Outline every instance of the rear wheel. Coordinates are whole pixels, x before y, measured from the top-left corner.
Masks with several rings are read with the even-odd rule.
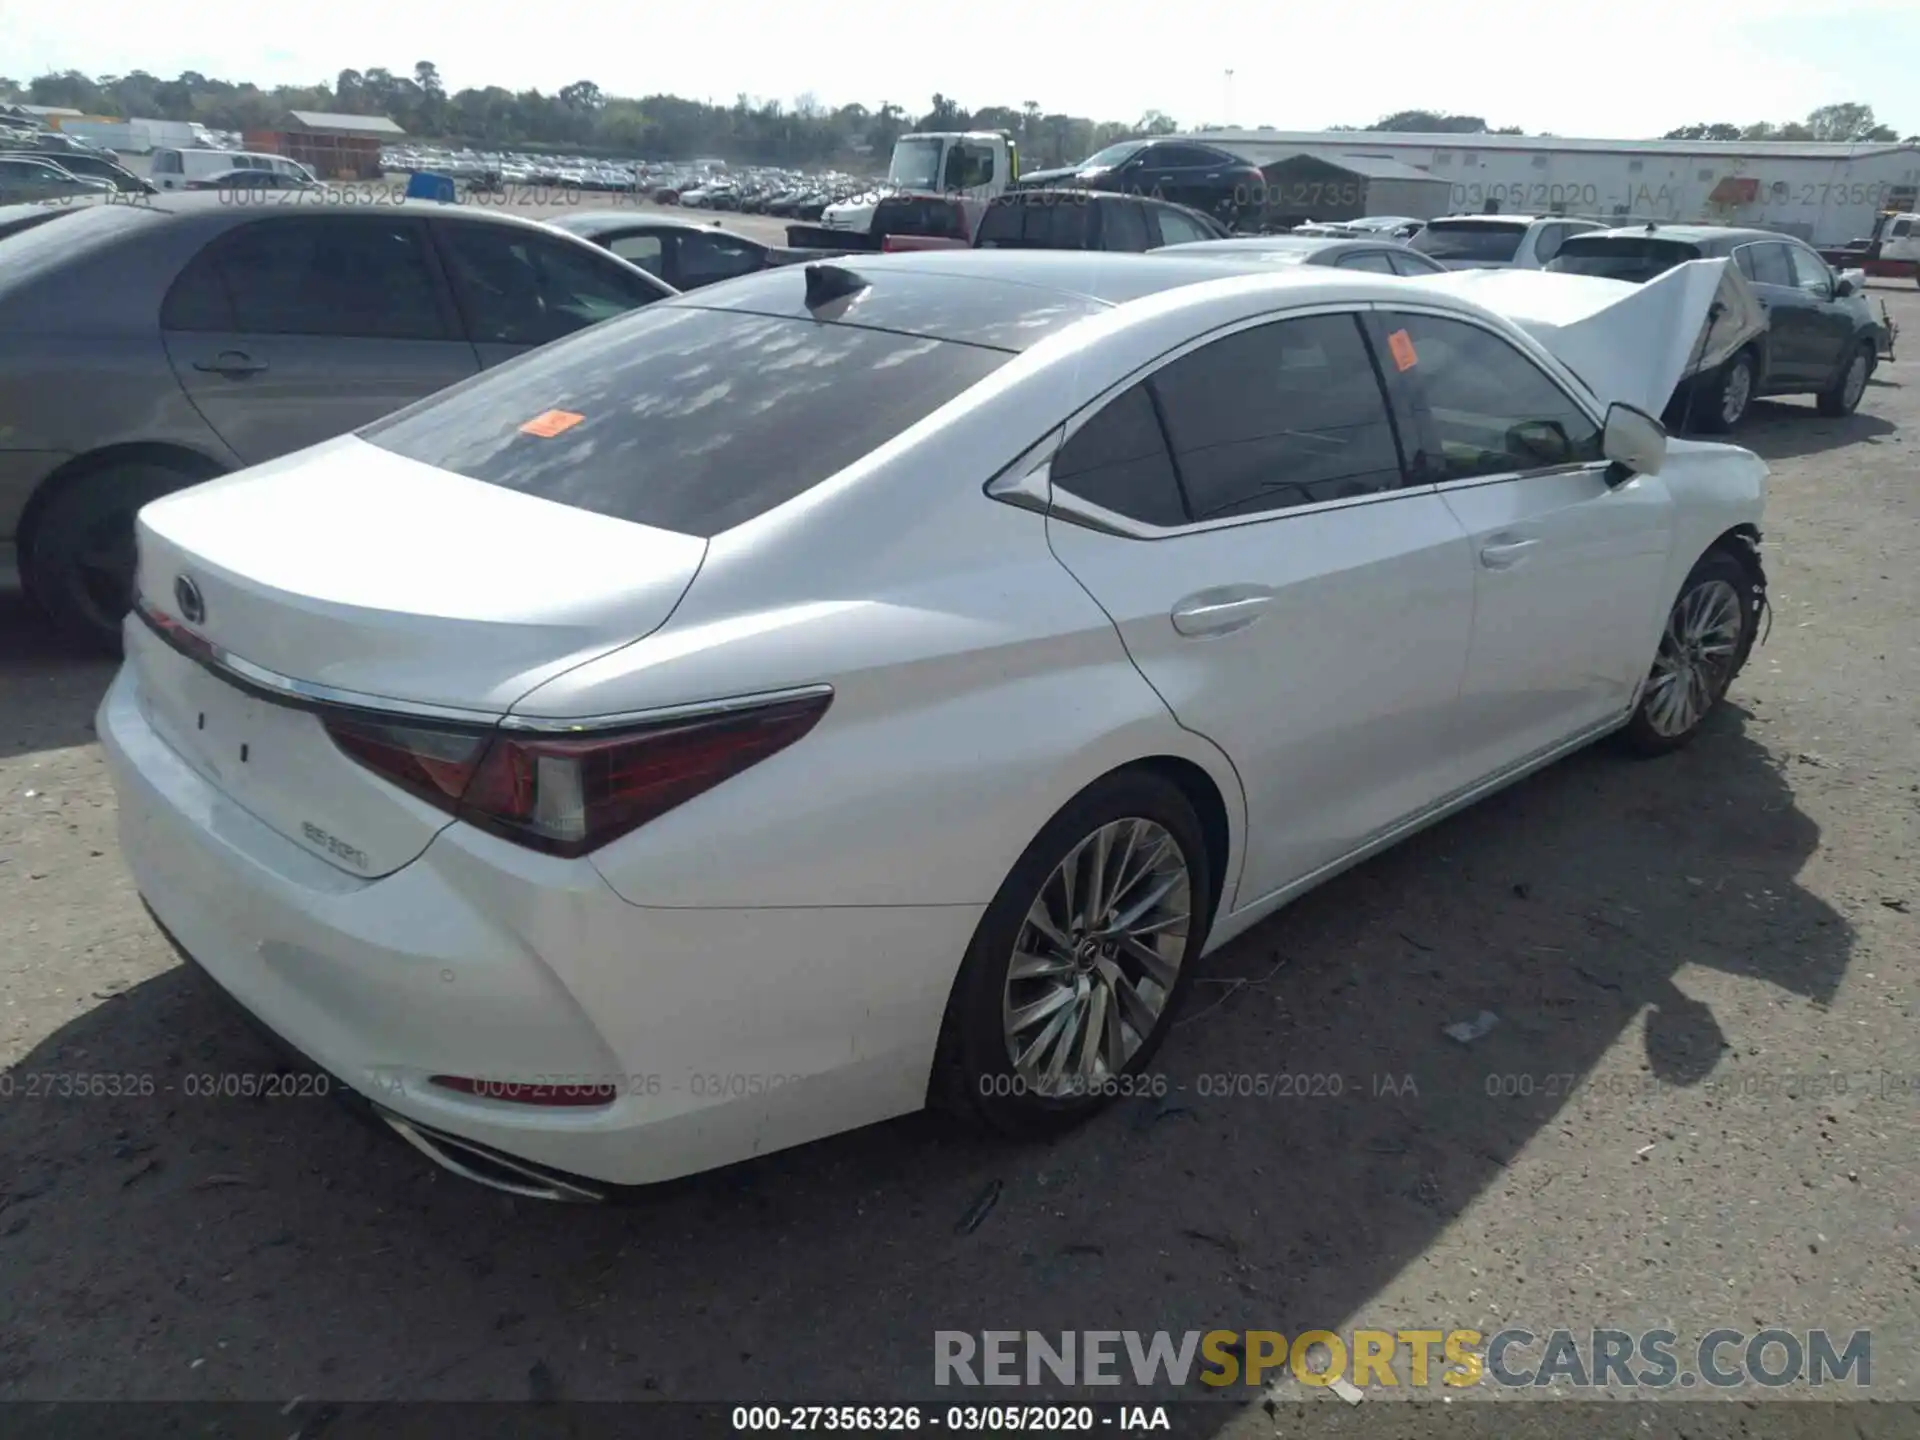
[[[1621,736],[1630,751],[1653,757],[1676,750],[1690,742],[1722,699],[1751,650],[1758,618],[1754,576],[1733,554],[1715,549],[1702,558],[1687,578],[1670,611],[1638,708]]]
[[[1212,918],[1210,861],[1196,812],[1177,786],[1156,774],[1124,772],[1097,783],[1065,808],[1026,849],[983,917],[952,993],[942,1031],[934,1097],[946,1110],[1005,1133],[1030,1136],[1067,1128],[1118,1096],[1148,1092],[1143,1071],[1166,1036]]]
[[[1832,386],[1817,396],[1817,408],[1822,415],[1839,417],[1852,414],[1860,403],[1877,358],[1877,347],[1870,341],[1863,341],[1857,346]]]
[[[1752,400],[1757,374],[1754,358],[1750,351],[1743,351],[1728,360],[1714,379],[1701,387],[1691,417],[1700,429],[1713,433],[1730,433],[1744,420]]]
[[[20,558],[24,584],[58,629],[69,637],[103,653],[114,653],[119,648],[121,623],[132,604],[135,566],[135,514],[148,501],[198,482],[196,477],[152,463],[125,463],[104,467],[64,484],[51,495],[35,521]]]

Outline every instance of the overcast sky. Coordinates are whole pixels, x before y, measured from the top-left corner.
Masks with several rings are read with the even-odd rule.
[[[268,85],[329,80],[344,67],[408,71],[422,58],[436,63],[450,90],[492,84],[550,91],[583,77],[618,95],[666,92],[730,103],[737,93],[786,101],[810,92],[824,104],[893,102],[919,112],[938,91],[968,107],[1036,101],[1046,109],[1123,122],[1159,108],[1186,126],[1209,122],[1313,130],[1412,107],[1484,115],[1490,123],[1571,136],[1650,136],[1691,121],[1789,121],[1826,102],[1863,101],[1902,135],[1920,132],[1920,4],[1913,0],[1468,0],[1434,3],[1358,0],[1293,8],[1268,0],[1194,0],[1177,5],[1120,0],[1085,7],[1017,0],[968,0],[945,7],[864,0],[798,5],[767,0],[712,0],[661,9],[607,0],[548,0],[537,6],[470,4],[453,7],[333,0],[318,11],[218,0],[195,0],[186,8],[111,0],[0,0],[0,72],[20,80],[53,68],[107,75],[141,68],[168,78],[185,69]]]

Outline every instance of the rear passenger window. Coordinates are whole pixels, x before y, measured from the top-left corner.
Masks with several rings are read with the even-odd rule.
[[[1338,262],[1339,268],[1381,273],[1394,273],[1392,265],[1387,253],[1379,251],[1358,251],[1348,253],[1340,258]]]
[[[424,230],[419,222],[395,218],[308,216],[250,222],[214,241],[183,273],[163,308],[163,320],[178,329],[231,329],[240,333],[435,340],[451,338],[440,302],[439,281],[426,260]]]
[[[1380,320],[1391,337],[1396,366],[1404,371],[1428,417],[1442,461],[1437,483],[1601,460],[1601,431],[1569,395],[1530,359],[1503,339],[1475,325],[1426,315],[1384,313]]]
[[[1762,243],[1746,247],[1751,257],[1752,277],[1756,283],[1793,288],[1795,282],[1786,245],[1775,243]]]
[[[1165,421],[1177,471],[1196,521],[1251,514],[1386,491],[1402,483],[1401,456],[1381,386],[1356,316],[1328,315],[1275,322],[1232,334],[1170,363],[1151,379]]]
[[[1101,208],[1102,248],[1107,251],[1144,252],[1149,248],[1150,242],[1145,219],[1137,202],[1124,199],[1113,199],[1103,203]]]
[[[1122,516],[1155,526],[1172,527],[1185,524],[1188,518],[1161,426],[1145,383],[1129,388],[1086,422],[1057,453],[1051,465],[1051,482],[1064,491]]]

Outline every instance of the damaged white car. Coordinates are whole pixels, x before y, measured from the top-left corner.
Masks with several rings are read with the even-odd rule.
[[[1741,448],[1669,439],[1652,414],[1683,370],[1715,285],[1667,286],[1671,315],[1536,332],[1444,285],[1314,267],[1223,276],[1217,263],[1113,254],[951,251],[782,268],[672,299],[581,333],[340,440],[153,502],[140,515],[139,605],[100,721],[132,874],[161,925],[243,1006],[426,1153],[458,1173],[520,1193],[587,1200],[940,1103],[1011,1132],[1057,1127],[1154,1083],[1146,1070],[1204,956],[1342,868],[1605,735],[1655,756],[1700,736],[1753,645],[1766,594],[1758,547],[1766,467]]]

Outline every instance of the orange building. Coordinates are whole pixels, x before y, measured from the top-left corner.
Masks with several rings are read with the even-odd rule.
[[[243,137],[246,150],[283,155],[304,164],[322,179],[379,179],[381,174],[380,153],[382,145],[404,137],[405,131],[388,117],[289,111],[286,124],[279,130],[249,132]]]

